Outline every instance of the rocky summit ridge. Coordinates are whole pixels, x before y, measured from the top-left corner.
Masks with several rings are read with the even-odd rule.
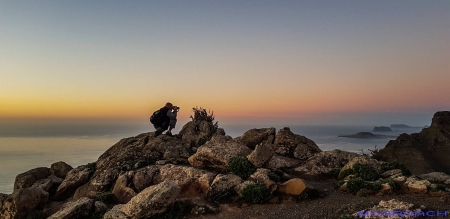
[[[309,184],[307,180],[339,178],[339,190],[369,194],[391,194],[394,188],[403,188],[403,192],[427,194],[439,187],[443,195],[450,184],[450,176],[444,173],[429,173],[435,171],[443,171],[448,163],[440,160],[441,156],[434,156],[435,161],[427,161],[426,174],[418,176],[410,176],[403,166],[373,159],[363,155],[339,150],[323,151],[309,138],[293,133],[288,127],[278,130],[274,128],[264,128],[247,130],[241,137],[232,138],[210,120],[194,118],[184,125],[178,135],[171,136],[161,135],[156,136],[154,132],[145,133],[120,140],[101,155],[96,162],[73,168],[63,162],[56,162],[49,167],[39,167],[20,174],[16,177],[13,194],[0,194],[0,218],[11,219],[40,218],[94,218],[117,219],[168,218],[167,214],[172,214],[171,219],[182,213],[195,215],[219,213],[219,203],[279,203],[283,200],[302,200],[309,197],[323,197],[323,193]],[[417,157],[428,159],[416,143],[428,144],[429,150],[442,151],[448,155],[450,131],[450,112],[438,112],[433,119],[433,124],[427,129],[412,137],[402,135],[375,155],[387,160],[398,160],[403,163],[415,174],[421,173],[405,158],[398,155],[408,154],[400,150],[413,150]],[[367,185],[377,191],[367,192]],[[355,182],[359,183],[357,189],[352,186]]]

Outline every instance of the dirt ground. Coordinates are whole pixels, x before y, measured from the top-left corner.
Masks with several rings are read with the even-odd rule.
[[[371,208],[376,205],[382,200],[389,200],[394,199],[414,204],[415,208],[425,207],[428,210],[437,210],[441,211],[450,210],[450,198],[434,197],[429,195],[407,194],[398,194],[379,196],[358,197],[349,193],[333,190],[335,180],[325,180],[323,181],[307,181],[307,183],[324,192],[326,196],[322,198],[297,202],[292,200],[284,200],[279,204],[249,205],[243,205],[239,207],[235,204],[224,204],[220,205],[220,213],[213,215],[192,216],[189,218],[216,219],[268,219],[286,219],[293,218],[297,219],[301,218],[308,219],[336,219],[345,214],[352,214],[361,210]],[[446,217],[427,217],[430,218],[450,218],[450,215]]]

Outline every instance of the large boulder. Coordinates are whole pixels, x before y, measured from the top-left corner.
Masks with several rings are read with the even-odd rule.
[[[119,176],[112,191],[115,197],[118,201],[120,203],[125,204],[133,198],[133,197],[137,195],[137,194],[133,189],[128,187],[129,183],[130,183],[133,176],[132,174],[124,174],[120,176]]]
[[[241,184],[242,183],[242,179],[240,177],[233,174],[220,174],[215,177],[208,191],[208,197],[213,200],[216,200],[223,196],[227,196],[234,193],[235,191],[235,187]]]
[[[51,170],[53,174],[54,175],[61,178],[65,178],[65,177],[69,171],[73,169],[71,166],[66,163],[62,161],[58,161],[60,162],[53,163],[51,166]]]
[[[116,169],[108,169],[100,172],[95,172],[99,174],[98,175],[82,186],[77,189],[73,197],[74,199],[78,199],[82,197],[85,197],[94,198],[103,193],[110,191],[118,177],[120,172]]]
[[[103,219],[129,219],[129,217],[123,212],[123,208],[126,206],[123,204],[118,204],[120,205],[115,205],[112,209],[108,211],[104,214]]]
[[[169,181],[165,181],[157,185],[151,186],[145,189],[137,195],[130,200],[121,210],[129,217],[137,219],[146,218],[165,211],[167,207],[173,203],[180,192],[181,188],[174,182]]]
[[[316,154],[310,158],[304,163],[296,168],[295,167],[295,171],[305,178],[322,178],[327,177],[327,174],[330,170],[343,167],[351,160],[356,157],[362,156],[355,153],[343,151],[337,149],[330,151],[324,151]]]
[[[28,214],[37,209],[41,209],[45,206],[47,202],[50,194],[46,192],[39,188],[33,187],[28,187],[30,188],[16,189],[12,194],[8,196],[4,195],[0,195],[0,218],[11,219],[21,219],[26,218]]]
[[[206,167],[218,169],[223,170],[227,170],[229,161],[232,158],[238,156],[245,156],[249,155],[252,151],[246,146],[240,143],[233,141],[228,141],[225,143],[218,143],[213,141],[209,141],[204,145],[198,148],[197,152],[188,159],[190,164],[195,167]]]
[[[74,201],[70,201],[64,204],[59,211],[58,211],[49,217],[47,218],[50,219],[67,219],[84,218],[88,216],[93,211],[94,207],[94,200],[85,197]]]
[[[216,130],[213,123],[205,120],[201,120],[195,119],[192,121],[190,121],[183,126],[178,135],[181,136],[182,140],[186,141],[187,142],[192,146],[200,146],[210,140],[213,135],[216,131]]]
[[[404,183],[404,187],[407,193],[414,193],[423,194],[427,193],[427,190],[430,185],[431,187],[431,183],[427,180],[421,180],[414,176],[410,176],[412,177],[408,177]]]
[[[71,170],[67,174],[65,179],[58,188],[55,195],[55,199],[58,200],[64,200],[73,195],[74,192],[81,186],[86,183],[89,179],[89,174],[90,176],[89,170],[87,166],[83,165]]]
[[[276,129],[274,128],[262,128],[258,129],[251,129],[245,132],[240,139],[241,142],[247,146],[253,149],[257,145],[263,143],[271,144],[274,142],[276,133]]]
[[[175,183],[181,188],[179,198],[186,198],[206,195],[210,186],[216,175],[215,173],[209,171],[198,169],[193,167],[179,166],[169,164],[161,167],[159,177],[156,183],[167,181],[170,181]]]
[[[278,186],[277,190],[278,192],[290,195],[295,195],[295,196],[299,195],[304,192],[313,190],[314,188],[301,179],[296,178],[292,178],[294,179],[291,179]]]
[[[450,175],[450,159],[447,158],[450,153],[450,111],[444,111],[442,112],[436,112],[433,117],[431,126],[428,128],[424,128],[420,133],[410,134],[412,135],[404,134],[400,135],[396,140],[389,141],[387,145],[377,153],[374,156],[374,158],[390,162],[397,160],[404,164],[407,168],[411,170],[412,174],[417,175],[433,172],[442,172]]]
[[[252,153],[247,156],[248,160],[256,167],[261,167],[268,162],[274,153],[274,145],[272,144],[260,144],[256,146]]]
[[[51,169],[46,167],[38,167],[20,174],[16,176],[15,182],[14,185],[14,190],[31,187],[35,182],[41,179],[47,178],[51,173]]]
[[[140,169],[136,171],[132,179],[132,184],[134,187],[133,189],[137,192],[139,192],[152,185],[156,184],[160,182],[159,175],[160,177],[159,171],[160,173],[160,166],[154,165],[150,166],[148,166]]]
[[[286,156],[302,160],[306,160],[311,157],[315,154],[322,151],[315,143],[315,142],[303,136],[292,133],[288,127],[279,130],[275,138],[274,144],[276,145],[275,152],[280,155]]]
[[[302,161],[297,159],[286,157],[274,154],[275,155],[272,155],[269,161],[264,165],[263,166],[264,168],[273,169],[287,169],[292,168],[299,165]]]
[[[423,174],[419,176],[421,178],[425,180],[427,180],[433,183],[444,184],[450,185],[450,176],[444,173],[440,172],[433,172],[431,173]]]

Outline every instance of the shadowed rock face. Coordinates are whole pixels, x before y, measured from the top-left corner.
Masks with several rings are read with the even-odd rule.
[[[381,150],[374,156],[374,158],[390,162],[396,160],[402,163],[410,169],[413,174],[418,175],[433,172],[443,172],[449,174],[450,172],[450,161],[449,157],[450,153],[450,112],[448,111],[434,113],[431,126],[422,130],[420,133],[410,134],[412,135],[404,134],[400,135],[396,140],[392,140]]]

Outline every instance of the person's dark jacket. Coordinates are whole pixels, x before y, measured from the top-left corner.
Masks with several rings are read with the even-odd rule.
[[[169,110],[167,107],[164,107],[160,109],[156,116],[156,118],[159,118],[155,121],[154,125],[160,127],[164,129],[167,129],[169,126],[170,118],[167,114]]]

